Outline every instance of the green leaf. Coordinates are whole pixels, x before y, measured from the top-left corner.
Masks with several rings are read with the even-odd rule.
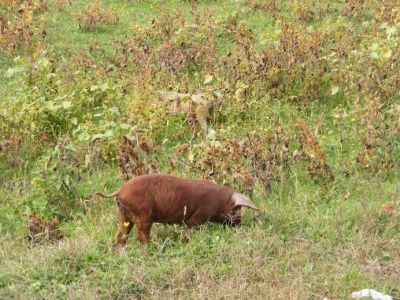
[[[62,101],[62,106],[64,109],[68,109],[72,107],[73,106],[71,102],[72,101],[64,101],[63,103]]]
[[[387,38],[390,39],[392,35],[393,35],[397,32],[397,28],[393,26],[394,27],[387,27],[386,30]]]
[[[379,48],[379,44],[377,43],[373,43],[371,47],[372,50],[375,51]]]
[[[195,155],[194,154],[191,150],[188,155],[188,160],[191,162],[195,161],[194,160]]]
[[[214,78],[214,76],[210,74],[209,74],[205,75],[205,77],[204,84],[208,84],[212,82]]]
[[[379,54],[375,51],[374,51],[370,53],[370,57],[374,59],[378,59],[379,58]]]
[[[16,67],[14,68],[8,68],[5,73],[5,78],[10,78],[12,77],[16,74],[25,70],[23,67]]]
[[[85,132],[81,133],[78,137],[78,140],[82,141],[86,141],[90,139],[90,135],[89,135]],[[92,141],[96,138],[98,137],[93,138],[92,136]]]
[[[190,97],[191,96],[186,96],[182,98],[181,101],[181,102],[186,103],[189,101]]]
[[[72,131],[72,135],[76,135],[81,129],[80,125],[78,125],[78,127]],[[81,140],[80,137],[83,135],[81,134],[79,138],[80,139],[81,141],[82,139]],[[74,119],[76,119],[75,117]]]
[[[314,264],[312,263],[306,263],[303,269],[305,273],[309,273],[313,271],[314,268]]]
[[[207,137],[205,137],[209,140],[214,141],[216,140],[216,131],[212,129],[211,128],[208,132]]]
[[[53,112],[57,111],[60,107],[61,106],[55,105],[56,104],[52,101],[48,101],[46,104],[46,108],[51,111]]]
[[[107,110],[113,114],[118,115],[120,115],[119,109],[116,107],[112,107]]]
[[[337,94],[338,93],[340,89],[339,86],[332,86],[331,89],[331,94],[332,96]]]
[[[39,58],[37,65],[39,70],[43,70],[47,68],[48,67],[50,63],[48,59],[46,58],[41,58],[40,60]]]
[[[103,138],[105,136],[102,134],[94,134],[92,137],[92,141],[94,141],[94,140]]]
[[[71,119],[71,123],[75,125],[77,125],[78,121],[77,118],[76,119],[75,117]]]
[[[108,82],[106,82],[100,86],[101,91],[103,92],[107,90],[108,88],[109,90],[109,87]]]
[[[111,130],[107,130],[104,134],[105,135],[103,136],[108,138],[113,136],[114,134],[115,133]]]
[[[392,50],[389,50],[383,54],[383,57],[387,59],[389,59],[392,55]]]

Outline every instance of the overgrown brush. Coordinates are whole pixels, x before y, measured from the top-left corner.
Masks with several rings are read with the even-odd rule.
[[[364,108],[357,112],[358,117],[363,127],[360,140],[364,150],[357,155],[356,160],[361,166],[373,172],[376,172],[391,168],[400,166],[400,158],[398,153],[400,137],[400,122],[398,117],[398,113],[393,106],[387,106],[377,99],[366,99],[367,102]]]
[[[115,41],[120,55],[119,59],[123,61],[123,65],[134,69],[135,73],[144,75],[147,78],[159,77],[164,73],[166,78],[171,75],[175,78],[188,71],[192,67],[210,71],[216,60],[216,38],[215,21],[212,15],[208,13],[200,13],[196,11],[191,12],[194,19],[194,24],[188,23],[179,12],[173,13],[169,11],[160,10],[160,15],[152,21],[152,26],[148,28],[144,28],[140,26],[134,26],[135,33],[128,39],[124,41]]]
[[[63,218],[68,217],[72,210],[81,205],[75,200],[76,188],[82,172],[91,172],[100,165],[112,160],[116,153],[112,140],[122,134],[129,132],[131,125],[127,123],[126,118],[121,117],[121,106],[110,105],[116,97],[121,98],[119,89],[112,81],[108,82],[105,76],[94,81],[91,73],[75,73],[75,81],[72,82],[62,76],[63,72],[60,63],[41,55],[36,62],[29,64],[23,60],[19,61],[17,66],[8,70],[7,74],[11,86],[18,85],[18,93],[14,93],[15,100],[10,99],[0,109],[0,116],[7,122],[0,122],[0,128],[3,139],[0,145],[0,156],[9,167],[17,167],[24,164],[22,156],[25,151],[31,147],[32,159],[36,160],[32,172],[33,179],[30,194],[25,200],[26,205],[41,214],[56,214]],[[13,118],[8,118],[7,113],[13,113]]]
[[[256,10],[258,9],[271,14],[271,15],[275,17],[279,14],[280,8],[280,6],[276,0],[265,0],[267,1],[261,0],[245,0],[242,2],[246,5],[248,5],[251,9]]]
[[[102,8],[98,3],[93,3],[86,8],[81,12],[75,12],[74,15],[77,19],[79,24],[79,28],[85,29],[93,31],[102,25],[112,25],[118,22],[119,18],[116,12],[111,8]]]
[[[29,11],[34,14],[48,11],[48,1],[46,0],[2,0],[2,4],[4,4],[9,9],[15,12],[16,13],[22,13],[25,11]]]
[[[296,126],[299,132],[299,138],[300,144],[305,154],[305,158],[309,163],[307,167],[307,171],[313,180],[316,181],[320,178],[326,181],[331,181],[335,179],[334,173],[333,173],[331,168],[326,161],[326,157],[325,153],[318,142],[315,136],[306,125],[301,123],[297,123]]]
[[[117,148],[117,160],[118,166],[120,170],[121,176],[124,181],[127,181],[135,176],[138,176],[148,174],[159,173],[157,166],[157,161],[153,160],[149,162],[146,157],[152,149],[149,146],[143,138],[139,140],[136,136],[136,140],[132,140],[125,136],[118,142]]]
[[[220,184],[223,184],[234,187],[243,192],[252,195],[256,183],[260,185],[265,192],[269,191],[273,181],[278,179],[282,180],[289,165],[290,154],[289,153],[289,139],[284,133],[283,128],[278,128],[274,134],[268,134],[262,135],[255,132],[249,134],[246,138],[240,139],[226,139],[222,137],[211,136],[211,140],[204,141],[190,148],[183,145],[178,145],[176,149],[176,153],[181,155],[187,152],[187,161],[180,162],[187,167],[182,169],[183,171],[191,173],[201,173],[203,178],[213,180]],[[173,166],[177,163],[173,161]]]
[[[240,1],[157,1],[114,1],[112,9],[90,4],[70,18],[70,12],[82,4],[72,1],[71,8],[63,10],[68,1],[6,0],[1,3],[0,38],[2,78],[0,86],[0,255],[0,298],[60,297],[87,298],[95,294],[100,297],[175,298],[197,297],[214,298],[259,295],[269,298],[346,298],[358,287],[371,286],[398,297],[399,260],[398,183],[400,161],[399,56],[400,2],[387,0],[305,1],[246,0]],[[194,178],[204,178],[233,187],[251,196],[264,213],[244,212],[244,227],[228,230],[205,226],[194,232],[188,245],[181,243],[179,234],[166,234],[168,229],[156,226],[151,248],[142,251],[133,241],[127,248],[128,256],[114,257],[109,252],[115,215],[112,202],[93,202],[93,192],[100,190],[114,191],[120,183],[138,175],[159,172]],[[45,243],[26,252],[29,243],[24,243],[27,222],[32,237],[44,237]],[[59,240],[59,232],[66,238],[52,246],[47,240]],[[88,33],[74,26],[77,18],[81,28],[92,32]],[[112,25],[115,30],[104,30]]]
[[[355,134],[357,143],[364,147],[354,158],[361,165],[375,169],[397,166],[396,141],[398,136],[394,116],[396,108],[391,107],[390,113],[382,115],[381,108],[391,106],[384,102],[394,97],[398,87],[397,49],[397,31],[391,23],[358,29],[367,35],[363,39],[352,32],[344,19],[329,21],[320,28],[305,27],[312,20],[304,16],[299,24],[295,24],[272,7],[277,16],[277,29],[263,47],[257,46],[257,35],[239,13],[217,23],[214,13],[198,11],[195,6],[190,10],[191,22],[179,11],[174,12],[160,8],[150,27],[135,25],[133,34],[126,40],[115,41],[117,48],[116,55],[107,57],[103,62],[96,62],[89,54],[82,52],[71,58],[73,66],[66,66],[50,54],[41,56],[31,64],[20,61],[5,73],[11,81],[10,86],[19,86],[15,101],[6,109],[15,117],[2,124],[6,138],[2,145],[3,154],[10,165],[20,164],[23,159],[21,155],[12,155],[19,152],[24,143],[37,141],[56,150],[63,139],[70,139],[79,154],[85,153],[86,160],[77,162],[78,169],[88,172],[92,161],[110,161],[117,151],[113,143],[124,134],[140,130],[143,137],[156,147],[168,143],[175,145],[188,138],[191,167],[185,170],[189,173],[201,173],[203,177],[234,185],[251,192],[256,181],[267,192],[271,182],[283,176],[289,160],[288,145],[297,143],[292,135],[276,142],[266,137],[256,139],[228,138],[220,132],[222,127],[240,123],[244,126],[254,112],[261,118],[270,115],[264,107],[270,99],[299,103],[306,108],[313,102],[329,103],[346,97],[345,102],[352,108],[357,107],[358,120],[368,131]],[[177,92],[187,93],[190,87],[204,96],[206,102],[211,101],[214,93],[223,94],[216,109],[210,114],[209,107],[203,112],[194,108],[184,112],[184,117],[174,116],[168,110],[169,104],[155,98],[156,89],[178,87]],[[324,154],[310,130],[300,127],[301,143],[305,149],[305,155],[297,153],[295,159],[307,159],[309,163],[308,172],[330,181],[335,177],[326,163]],[[93,29],[105,20],[117,21],[116,13],[93,4],[77,18]],[[143,158],[129,162],[126,154],[118,153],[118,160],[125,180],[139,172],[150,172],[151,159]],[[227,53],[218,53],[218,40],[223,32],[231,37]],[[205,134],[211,128],[208,140],[204,140],[197,132],[194,120],[199,118],[198,114],[202,114],[201,128]],[[171,161],[167,169],[173,172],[177,163],[184,167],[187,162]],[[232,155],[238,151],[243,154],[244,160],[237,161]],[[384,159],[374,163],[370,162],[379,152]],[[300,9],[317,11],[326,7],[312,8],[306,5]],[[361,50],[355,51],[354,38],[358,40]],[[146,160],[144,169],[136,164]],[[339,61],[344,61],[348,67],[341,68]],[[32,11],[41,10],[35,6],[31,6]],[[58,187],[66,186],[61,179]],[[217,24],[224,24],[221,31]],[[375,9],[381,11],[382,5]]]
[[[45,27],[47,20],[47,12],[48,10],[47,1],[39,0],[24,0],[22,1],[12,1],[8,4],[9,14],[0,16],[0,52],[7,52],[13,55],[20,53],[32,53],[41,51],[45,45],[46,32]]]

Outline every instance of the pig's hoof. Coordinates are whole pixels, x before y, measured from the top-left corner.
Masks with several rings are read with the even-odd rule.
[[[125,249],[125,245],[121,244],[117,244],[113,246],[113,253],[116,254],[120,254],[122,251],[123,250]]]

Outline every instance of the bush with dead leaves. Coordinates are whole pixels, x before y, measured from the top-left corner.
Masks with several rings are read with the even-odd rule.
[[[57,241],[63,238],[63,237],[59,230],[59,224],[58,220],[54,218],[50,220],[46,220],[41,218],[37,216],[35,212],[32,212],[29,216],[27,239],[30,241],[31,245],[35,245],[41,243],[45,241]]]
[[[157,165],[157,161],[153,160],[149,160],[147,157],[151,150],[151,148],[148,144],[144,139],[130,139],[124,135],[120,140],[117,147],[117,160],[118,166],[120,170],[121,176],[124,181],[127,181],[133,177],[142,175],[147,174],[159,173]]]
[[[75,12],[74,15],[77,19],[79,24],[79,28],[90,30],[95,30],[101,25],[112,25],[118,22],[119,18],[116,12],[111,8],[102,8],[98,3],[93,3],[81,12]]]
[[[159,9],[159,16],[153,19],[151,27],[145,27],[138,25],[134,25],[134,33],[129,37],[122,41],[114,41],[117,48],[117,59],[143,76],[153,79],[155,74],[160,78],[160,73],[168,76],[179,77],[188,67],[193,66],[206,70],[211,70],[216,58],[216,33],[214,16],[206,12],[201,13],[195,10],[191,12],[194,22],[191,24],[183,17],[181,12],[172,12],[165,9]]]
[[[289,139],[285,134],[282,128],[278,128],[274,134],[270,134],[260,135],[254,132],[250,134],[244,139],[227,139],[222,141],[214,140],[207,140],[194,145],[190,148],[187,144],[179,144],[176,149],[176,153],[181,156],[185,154],[187,161],[179,159],[181,165],[185,165],[184,172],[192,172],[201,173],[203,178],[205,178],[216,181],[217,183],[229,185],[251,196],[256,183],[266,192],[269,191],[272,182],[284,176],[289,164]]]
[[[307,171],[313,180],[321,179],[325,181],[332,181],[336,178],[331,168],[328,164],[326,160],[325,153],[317,140],[316,136],[312,133],[306,124],[302,123],[297,123],[296,127],[299,133],[299,141],[308,162]]]
[[[45,26],[47,21],[47,13],[48,9],[46,1],[25,0],[23,1],[10,1],[8,8],[10,11],[8,15],[0,15],[0,52],[7,52],[11,54],[29,52],[38,52],[44,48],[45,44],[45,38],[47,34],[45,30]]]

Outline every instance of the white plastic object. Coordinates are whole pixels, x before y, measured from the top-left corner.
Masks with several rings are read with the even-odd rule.
[[[352,293],[352,298],[358,299],[369,298],[370,298],[374,300],[393,300],[393,297],[377,291],[373,289],[362,289],[362,290],[355,292]]]

